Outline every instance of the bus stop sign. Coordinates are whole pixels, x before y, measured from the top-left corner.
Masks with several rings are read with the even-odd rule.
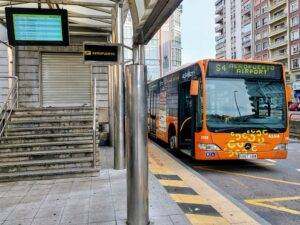
[[[84,61],[87,62],[94,63],[109,64],[111,65],[120,64],[120,45],[118,44],[111,44],[103,43],[98,44],[94,43],[85,43],[84,45],[84,49],[83,53]]]

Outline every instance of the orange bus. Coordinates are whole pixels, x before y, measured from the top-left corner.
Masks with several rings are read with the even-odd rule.
[[[268,62],[254,61],[220,60],[201,60],[196,63],[183,67],[167,75],[148,84],[148,121],[149,135],[168,144],[171,150],[180,150],[198,160],[221,160],[244,159],[285,159],[287,155],[287,146],[289,138],[287,103],[290,99],[291,89],[286,84],[284,67],[280,64]]]

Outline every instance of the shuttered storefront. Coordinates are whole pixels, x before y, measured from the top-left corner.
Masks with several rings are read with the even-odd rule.
[[[43,53],[42,56],[42,77],[41,81],[42,85],[42,102],[44,107],[48,107],[50,106],[55,107],[74,106],[78,106],[91,105],[91,67],[84,64],[80,55],[68,54],[59,54]]]

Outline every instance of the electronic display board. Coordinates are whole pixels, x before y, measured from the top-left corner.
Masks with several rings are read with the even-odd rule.
[[[119,64],[120,62],[119,50],[120,46],[119,44],[95,43],[84,43],[84,50],[83,55],[85,63],[86,62],[99,62],[109,64]]]
[[[208,67],[208,72],[207,77],[217,77],[222,78],[220,77],[229,78],[239,78],[237,77],[246,78],[256,78],[273,79],[277,79],[279,80],[283,78],[283,70],[282,65],[271,64],[249,63],[238,62],[214,61],[210,61]]]
[[[9,7],[5,9],[7,25],[9,44],[13,46],[28,45],[39,45],[37,46],[46,45],[50,45],[65,46],[69,45],[69,38],[68,15],[66,10],[58,9],[43,9],[21,8],[9,8]]]

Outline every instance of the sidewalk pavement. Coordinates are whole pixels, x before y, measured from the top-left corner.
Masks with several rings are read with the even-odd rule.
[[[71,178],[47,180],[24,181],[4,183],[0,183],[0,224],[3,225],[107,225],[125,225],[127,216],[126,203],[126,170],[116,171],[112,169],[113,157],[113,149],[105,147],[101,149],[101,171],[98,177],[75,178]],[[149,177],[149,183],[150,219],[154,224],[163,225],[183,225],[190,224],[184,213],[180,208],[170,197],[166,191],[155,177],[150,172]]]

